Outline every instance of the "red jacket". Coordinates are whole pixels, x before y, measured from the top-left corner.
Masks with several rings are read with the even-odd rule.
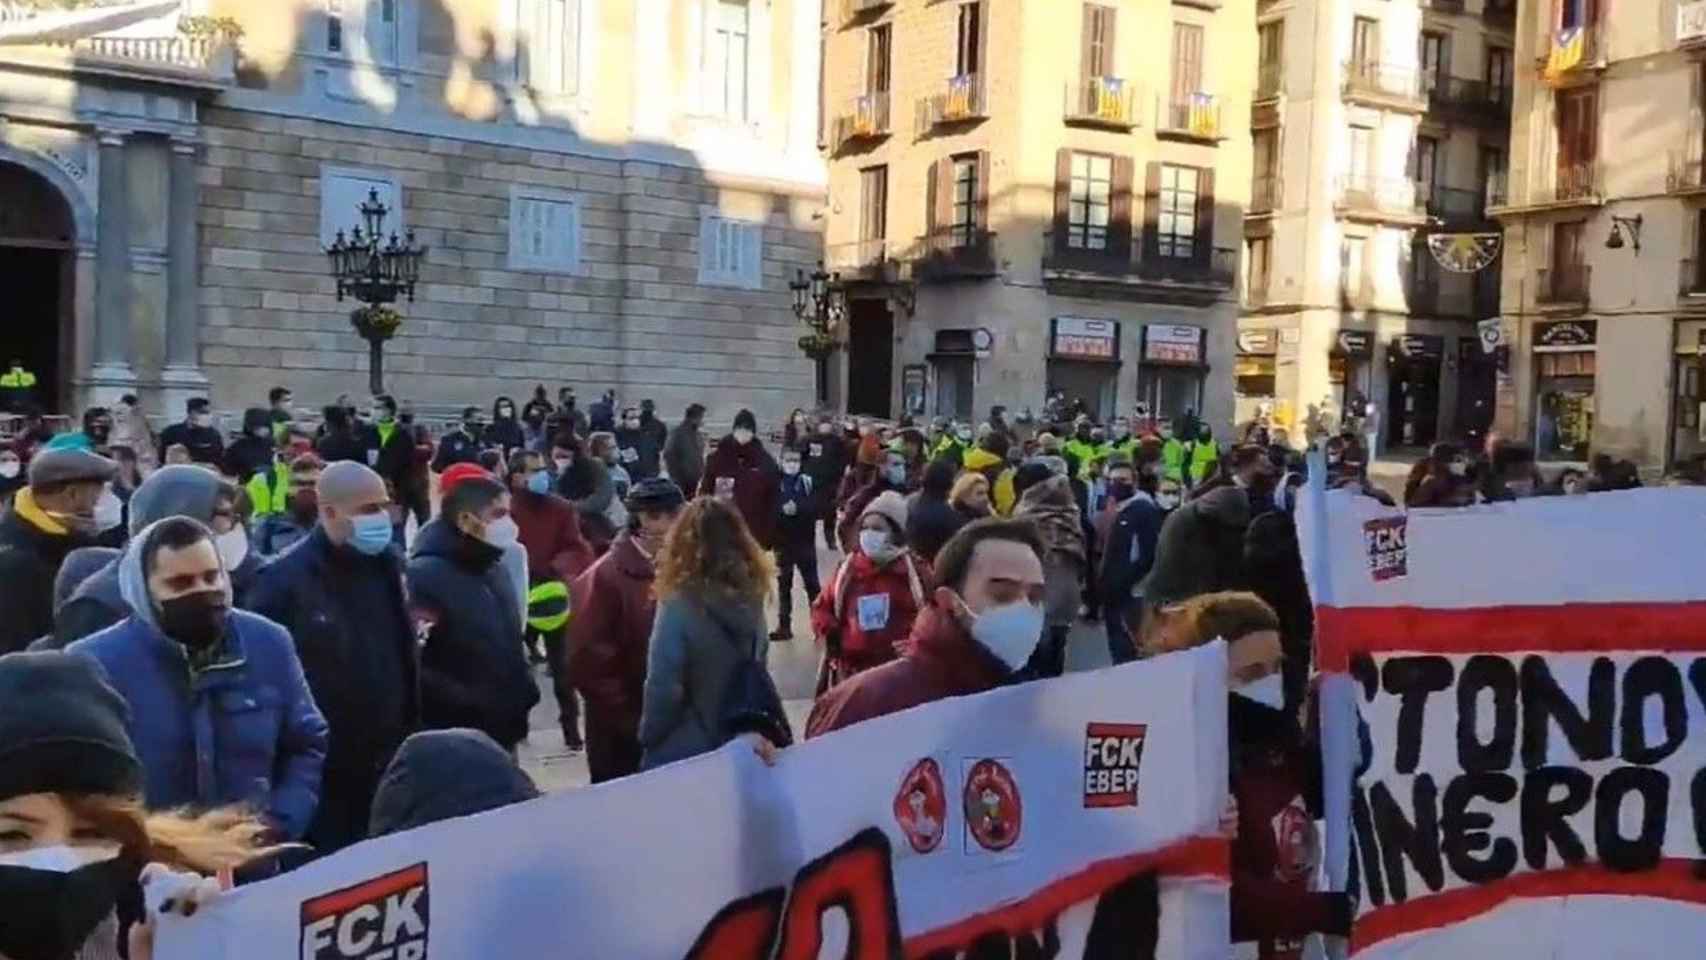
[[[1316,932],[1348,934],[1349,904],[1344,894],[1314,892],[1311,888],[1322,849],[1310,801],[1319,788],[1310,782],[1319,768],[1318,756],[1303,746],[1280,743],[1237,749],[1231,790],[1238,803],[1238,834],[1232,848],[1231,931],[1234,942],[1257,941],[1260,960],[1299,960],[1305,935]]]
[[[698,490],[699,495],[717,496],[719,481],[732,482],[733,501],[754,537],[761,546],[768,548],[775,546],[773,525],[778,509],[779,468],[756,437],[744,445],[737,443],[731,435],[718,442],[715,450],[707,459]]]
[[[569,677],[586,702],[586,743],[593,782],[601,782],[638,772],[641,759],[638,731],[656,601],[653,591],[654,567],[626,531],[618,536],[607,553],[571,583],[572,617],[568,627]]]
[[[828,691],[816,703],[808,721],[806,737],[816,737],[857,723],[947,698],[985,692],[1001,685],[1009,674],[994,656],[976,644],[956,619],[931,605],[917,617],[903,657],[853,677]]]
[[[591,548],[582,534],[577,512],[573,504],[560,496],[522,491],[512,494],[511,513],[519,529],[519,539],[527,553],[530,579],[539,580],[554,576],[568,582],[578,576],[592,564],[595,558]]]
[[[861,551],[849,555],[830,578],[827,588],[820,592],[810,611],[813,633],[822,644],[834,632],[838,632],[840,654],[836,665],[839,676],[849,676],[897,658],[921,609],[927,606],[932,591],[930,566],[923,559],[907,553],[883,568]]]

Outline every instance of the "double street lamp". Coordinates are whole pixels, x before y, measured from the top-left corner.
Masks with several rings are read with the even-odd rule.
[[[386,238],[384,222],[389,210],[380,200],[376,189],[370,189],[367,201],[357,207],[363,223],[353,228],[347,237],[341,229],[326,249],[339,302],[347,295],[364,305],[351,313],[351,324],[370,347],[370,391],[375,395],[383,393],[383,343],[397,334],[403,316],[391,306],[403,294],[413,303],[420,263],[428,249],[416,243],[414,231],[406,231],[401,241],[394,231]]]
[[[789,284],[794,297],[793,308],[796,315],[809,330],[797,341],[801,351],[814,360],[816,367],[815,380],[817,404],[821,407],[828,407],[828,358],[841,346],[840,335],[847,320],[847,304],[846,287],[839,274],[826,272],[821,259],[812,273],[808,275],[803,269],[796,269],[796,279]]]

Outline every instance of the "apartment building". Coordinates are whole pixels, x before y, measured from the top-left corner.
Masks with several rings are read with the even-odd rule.
[[[1101,416],[1129,415],[1140,401],[1161,417],[1195,411],[1220,431],[1232,423],[1230,368],[1236,319],[1240,230],[1250,182],[1249,109],[1256,36],[1252,0],[834,0],[826,5],[823,145],[830,162],[827,253],[848,294],[846,347],[831,364],[832,395],[854,413],[981,418],[993,404],[1039,412],[1049,390],[1061,390]]]
[[[1543,460],[1579,463],[1598,453],[1629,458],[1650,472],[1706,455],[1701,366],[1706,335],[1706,178],[1702,174],[1706,145],[1706,3],[1649,4],[1611,16],[1604,0],[1566,0],[1554,4],[1524,1],[1518,15],[1515,102],[1508,194],[1494,211],[1506,229],[1503,330],[1508,357],[1498,381],[1498,430],[1534,442]]]
[[[187,0],[176,9],[141,3],[124,24],[99,14],[80,31],[44,33],[38,43],[0,46],[0,222],[22,242],[0,246],[0,268],[29,305],[24,351],[62,405],[137,390],[152,409],[178,414],[182,396],[207,392],[224,411],[256,403],[274,383],[288,383],[305,402],[364,390],[368,355],[330,274],[324,246],[359,223],[358,204],[375,195],[388,209],[385,231],[413,235],[429,249],[400,334],[387,347],[388,388],[418,405],[456,405],[565,384],[653,399],[673,418],[691,401],[709,404],[713,422],[749,405],[770,423],[811,398],[812,364],[800,354],[787,282],[820,257],[825,168],[817,146],[819,0],[285,0]],[[10,218],[10,210],[41,210],[40,217]]]
[[[1254,178],[1245,223],[1245,301],[1235,362],[1237,407],[1240,420],[1266,412],[1276,424],[1297,430],[1315,410],[1335,422],[1347,408],[1372,401],[1382,410],[1382,449],[1480,436],[1493,418],[1495,359],[1477,340],[1475,322],[1499,315],[1499,263],[1472,274],[1446,271],[1427,249],[1429,235],[1498,231],[1488,212],[1489,197],[1504,187],[1512,96],[1514,0],[1263,0],[1258,7],[1258,63],[1252,124]]]

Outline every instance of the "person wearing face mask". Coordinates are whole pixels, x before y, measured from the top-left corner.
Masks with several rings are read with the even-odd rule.
[[[213,427],[213,419],[209,402],[206,398],[190,398],[186,404],[186,417],[184,421],[170,425],[161,432],[159,439],[159,455],[162,462],[166,462],[166,450],[172,446],[180,444],[189,452],[192,462],[218,466],[223,459],[224,443],[219,431]]]
[[[904,453],[892,449],[883,453],[878,468],[870,481],[850,497],[843,506],[837,530],[842,550],[851,555],[858,547],[858,532],[865,509],[882,494],[892,492],[904,498],[908,491],[908,466]]]
[[[957,467],[963,464],[964,456],[969,449],[973,438],[972,430],[969,424],[955,424],[943,418],[937,421],[940,433],[928,453],[930,462],[945,460]]]
[[[971,519],[952,505],[951,496],[955,486],[958,468],[950,459],[936,459],[926,468],[920,489],[909,505],[906,522],[907,540],[918,556],[931,561],[946,542]],[[983,486],[985,506],[987,507],[987,482]],[[982,481],[981,474],[967,474]]]
[[[616,390],[608,389],[588,407],[588,432],[614,432],[617,426],[616,413]]]
[[[507,454],[512,450],[524,447],[527,441],[514,402],[509,396],[499,396],[494,401],[492,409],[492,422],[487,426],[481,439],[485,447],[498,449]]]
[[[684,419],[669,431],[663,451],[664,466],[670,479],[683,491],[697,491],[705,465],[705,443],[702,431],[703,419],[706,411],[703,405],[695,403],[686,408]]]
[[[1242,487],[1227,483],[1189,501],[1165,517],[1155,549],[1155,562],[1139,587],[1147,610],[1202,594],[1244,587],[1246,580],[1243,565],[1244,540],[1252,515],[1252,498]]]
[[[317,807],[329,731],[310,691],[290,633],[262,616],[233,609],[229,575],[207,527],[188,517],[171,517],[147,527],[134,538],[120,561],[121,590],[132,611],[126,620],[71,645],[67,652],[91,656],[102,665],[132,712],[128,727],[143,765],[146,804],[152,809],[209,808],[244,803],[263,813],[278,838],[302,838]]]
[[[930,603],[917,617],[897,659],[853,677],[819,696],[809,718],[806,737],[820,736],[854,724],[946,698],[980,693],[1030,677],[1027,667],[1043,636],[1045,584],[1042,557],[1043,545],[1032,522],[993,519],[976,522],[962,529],[940,552],[934,572],[939,584]]]
[[[713,496],[732,503],[740,513],[752,535],[763,548],[772,549],[775,545],[775,519],[778,515],[780,470],[756,435],[756,419],[751,411],[743,409],[737,413],[730,433],[721,440],[707,460],[698,491],[701,496]]]
[[[654,626],[657,602],[652,587],[655,574],[654,560],[686,502],[680,490],[671,480],[656,478],[638,482],[628,497],[629,527],[618,536],[607,553],[571,583],[571,609],[575,612],[568,626],[566,674],[585,701],[587,760],[592,783],[601,783],[639,772],[642,754],[638,731],[643,706],[650,637]]]
[[[1526,444],[1514,443],[1504,443],[1497,447],[1482,483],[1481,495],[1486,502],[1503,502],[1533,497],[1540,485],[1534,463],[1534,449]]]
[[[1455,445],[1448,443],[1435,443],[1430,449],[1428,458],[1418,464],[1422,474],[1418,477],[1412,475],[1412,483],[1407,483],[1404,503],[1407,508],[1438,507],[1461,505],[1457,496],[1459,489],[1471,486],[1468,457]]]
[[[575,752],[584,747],[575,695],[567,674],[567,656],[564,647],[565,626],[570,619],[569,584],[595,561],[594,553],[582,533],[578,515],[571,503],[552,492],[553,477],[540,454],[524,450],[509,460],[508,469],[511,515],[518,526],[519,540],[526,553],[528,591],[527,645],[531,655],[548,665],[559,706],[559,723],[566,747]]]
[[[53,446],[72,445],[85,449],[103,456],[110,456],[109,446],[113,427],[113,417],[108,408],[96,406],[85,410],[82,417],[82,429],[80,433],[62,435],[54,439]]]
[[[304,539],[262,568],[248,596],[249,608],[287,628],[298,644],[309,685],[332,730],[320,802],[306,839],[324,854],[364,839],[369,809],[380,774],[403,739],[418,728],[420,717],[416,627],[405,602],[402,562],[387,509],[390,503],[383,480],[366,466],[346,461],[325,465],[314,488],[319,521]]]
[[[290,463],[283,511],[264,516],[255,529],[251,545],[260,556],[270,558],[278,555],[309,535],[318,519],[318,505],[315,488],[324,465],[313,453],[301,453]]]
[[[501,484],[487,476],[460,480],[444,497],[439,515],[419,532],[406,569],[411,609],[425,636],[421,652],[422,723],[427,728],[472,727],[511,750],[528,734],[528,713],[540,696],[524,651],[521,600],[502,563],[505,551],[519,542],[519,528],[510,513],[511,496]]]
[[[620,463],[620,454],[615,436],[607,432],[596,432],[587,440],[586,455],[575,459],[566,480],[558,489],[569,497],[579,514],[583,531],[596,553],[602,554],[626,523],[625,507],[621,503],[632,483]]]
[[[1059,471],[1034,460],[1020,469],[1014,483],[1021,496],[1013,518],[1027,520],[1037,525],[1044,548],[1042,553],[1046,585],[1046,634],[1032,665],[1042,676],[1059,676],[1064,670],[1067,640],[1078,613],[1084,585],[1092,566],[1081,506],[1074,493],[1069,471]]]
[[[400,496],[405,507],[417,509],[423,515],[426,509],[424,490],[420,496],[410,496],[418,489],[413,477],[416,453],[412,424],[401,423],[397,401],[391,396],[382,394],[374,397],[370,410],[370,422],[358,433],[363,449],[363,462],[381,476]],[[403,520],[399,519],[396,533],[401,535],[403,527]]]
[[[855,675],[895,659],[921,611],[927,606],[932,577],[927,560],[910,550],[906,533],[907,505],[899,492],[885,491],[865,508],[859,520],[856,549],[850,552],[829,580],[828,588],[816,598],[811,611],[812,629],[825,654],[817,688],[819,694]]]
[[[814,428],[803,440],[799,449],[802,454],[802,470],[811,480],[814,498],[813,513],[820,519],[824,544],[831,550],[835,549],[835,518],[839,488],[847,471],[850,449],[844,436],[837,432],[836,425],[831,417],[826,415],[818,418]]]
[[[1117,665],[1136,659],[1138,654],[1134,634],[1143,609],[1143,600],[1139,587],[1154,564],[1161,530],[1169,509],[1159,504],[1157,494],[1162,482],[1152,471],[1131,471],[1110,467],[1110,499],[1114,500],[1112,520],[1102,541],[1100,571],[1100,592],[1105,608],[1105,627],[1112,662]],[[1173,504],[1177,503],[1177,485],[1173,489]]]
[[[81,450],[42,450],[30,462],[27,485],[15,492],[11,505],[0,516],[0,628],[0,654],[20,650],[52,630],[54,624],[53,587],[60,566],[74,549],[97,545],[97,504],[111,496],[109,485],[118,471],[112,460]]]
[[[809,605],[817,600],[820,590],[817,553],[815,541],[820,498],[810,475],[803,472],[803,458],[799,449],[784,447],[780,455],[781,476],[779,481],[777,515],[774,520],[776,558],[778,567],[778,627],[768,638],[773,642],[784,642],[793,639],[792,615],[794,575],[797,569],[806,593]]]
[[[457,464],[478,462],[479,454],[484,448],[483,438],[484,430],[481,411],[477,406],[463,407],[457,426],[441,434],[431,465],[432,472],[441,473]]]
[[[1232,843],[1231,938],[1236,944],[1254,942],[1260,960],[1291,960],[1302,955],[1303,940],[1312,933],[1347,936],[1353,911],[1349,895],[1314,889],[1323,846],[1315,825],[1322,814],[1320,750],[1299,725],[1296,709],[1287,709],[1281,681],[1283,660],[1278,617],[1260,598],[1248,593],[1213,593],[1159,611],[1145,640],[1152,654],[1187,649],[1221,638],[1227,642],[1229,699],[1228,718],[1230,792],[1237,805],[1237,831]]]
[[[11,505],[15,493],[27,485],[27,479],[24,473],[22,459],[16,451],[9,447],[0,447],[0,507],[7,507]]]
[[[247,485],[258,474],[263,474],[263,484],[268,482],[273,471],[277,446],[274,437],[270,412],[263,408],[252,407],[245,410],[243,420],[243,435],[231,444],[225,451],[222,464],[222,472],[234,478],[239,485]],[[263,500],[257,499],[257,509],[264,509],[270,498]]]
[[[648,427],[644,412],[628,408],[623,411],[622,423],[616,434],[622,463],[633,482],[659,476],[663,445],[666,440],[658,435],[662,425],[654,418]]]

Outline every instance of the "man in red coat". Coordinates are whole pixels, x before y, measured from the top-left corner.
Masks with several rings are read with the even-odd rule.
[[[757,438],[755,416],[744,408],[736,415],[731,432],[720,441],[706,463],[697,493],[732,501],[741,514],[754,538],[767,550],[775,545],[774,520],[777,514],[780,479],[779,467]]]
[[[856,675],[818,698],[808,722],[806,737],[815,737],[853,724],[942,699],[984,692],[1015,680],[1038,645],[1044,628],[1042,545],[1032,523],[991,518],[967,525],[951,538],[937,556],[935,572],[941,585],[935,592],[935,603],[918,615],[901,658]]]
[[[569,626],[569,675],[587,703],[586,732],[588,762],[592,782],[600,783],[638,772],[642,755],[638,734],[655,607],[653,558],[685,502],[680,489],[670,480],[652,477],[636,485],[625,502],[630,514],[629,529],[619,534],[606,554],[571,584],[571,600],[574,613]]]
[[[577,511],[569,501],[551,492],[553,478],[539,452],[519,452],[509,461],[507,481],[511,494],[511,515],[519,530],[519,540],[526,552],[530,593],[527,640],[530,651],[542,640],[559,708],[559,720],[567,748],[575,751],[583,747],[574,690],[566,673],[567,659],[563,648],[565,623],[570,612],[566,585],[591,565],[595,556],[581,532]]]

